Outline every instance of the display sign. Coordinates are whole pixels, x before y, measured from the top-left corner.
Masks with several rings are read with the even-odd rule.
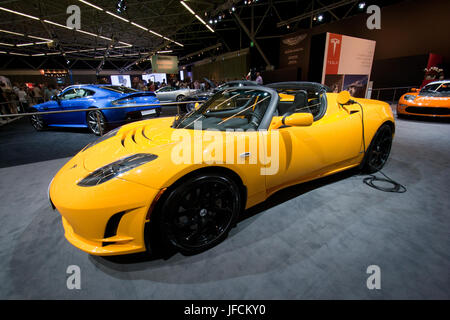
[[[178,73],[178,60],[177,56],[169,56],[153,55],[151,58],[152,69],[153,73],[164,73],[173,74]]]
[[[142,77],[143,80],[147,81],[147,83],[152,82],[156,82],[163,83],[163,82],[167,83],[166,73],[153,73],[151,74],[143,74]]]
[[[111,84],[114,85],[123,86],[131,88],[131,82],[130,75],[111,75]]]
[[[308,34],[304,33],[295,33],[286,36],[281,39],[280,46],[280,68],[293,67],[301,67],[304,60],[304,56],[306,51],[306,47],[308,43]]]
[[[322,83],[330,87],[333,92],[339,92],[343,90],[348,90],[353,97],[365,97],[372,67],[376,41],[358,38],[337,34],[327,33],[324,60],[322,76]]]

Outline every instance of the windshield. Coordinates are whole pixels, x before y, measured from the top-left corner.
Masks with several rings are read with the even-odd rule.
[[[132,93],[137,92],[137,90],[123,86],[104,86],[100,87],[100,88],[120,93]]]
[[[450,95],[450,83],[435,83],[433,84],[429,84],[422,88],[419,95],[424,96],[424,95],[428,96],[445,97],[449,97]]]
[[[252,129],[257,129],[269,105],[271,96],[269,93],[261,90],[238,88],[232,88],[217,93],[213,96],[198,109],[186,114],[174,121],[173,128],[198,129],[202,130],[211,129],[221,130],[234,129],[241,129],[245,130]]]

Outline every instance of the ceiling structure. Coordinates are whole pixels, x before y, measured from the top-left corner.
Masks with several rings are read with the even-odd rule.
[[[158,52],[178,56],[181,64],[232,51],[254,46],[266,64],[271,65],[270,54],[262,43],[270,39],[277,39],[281,36],[299,29],[310,28],[318,24],[339,20],[357,14],[361,14],[370,3],[384,5],[399,1],[318,0],[170,0],[5,0],[0,2],[0,69],[11,68],[25,68],[40,69],[44,68],[89,69],[146,70],[151,67],[148,57]],[[72,27],[74,20],[73,4],[80,8],[80,24],[76,30]]]

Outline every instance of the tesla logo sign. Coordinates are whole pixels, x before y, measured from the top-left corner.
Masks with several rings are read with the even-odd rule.
[[[335,34],[329,33],[328,47],[326,61],[326,74],[338,74],[339,63],[342,43],[342,35]]]
[[[339,43],[340,45],[340,40],[336,38],[331,38],[333,39],[330,39],[331,44],[333,44],[333,56],[337,55],[336,54],[336,47]]]

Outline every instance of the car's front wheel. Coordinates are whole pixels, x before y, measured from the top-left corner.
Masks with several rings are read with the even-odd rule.
[[[36,131],[41,131],[45,129],[45,123],[42,116],[40,115],[33,115],[30,117],[30,121],[32,125]],[[36,110],[32,110],[32,112],[37,112]]]
[[[240,189],[234,181],[226,176],[209,174],[205,174],[192,177],[182,183],[172,190],[165,199],[158,213],[157,221],[161,237],[164,244],[174,247],[184,254],[192,254],[201,252],[216,245],[227,237],[229,231],[234,224],[241,209],[241,198]]]
[[[89,130],[93,133],[97,135],[100,135],[104,133],[106,129],[106,120],[103,114],[100,110],[93,109],[87,113],[87,122]]]

